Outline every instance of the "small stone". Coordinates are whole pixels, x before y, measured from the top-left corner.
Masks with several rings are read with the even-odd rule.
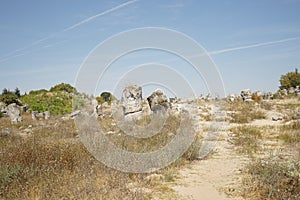
[[[47,121],[50,117],[50,111],[45,111],[44,114],[45,121],[46,119]]]
[[[2,128],[1,135],[2,136],[7,136],[11,134],[11,128],[4,128],[3,130]]]

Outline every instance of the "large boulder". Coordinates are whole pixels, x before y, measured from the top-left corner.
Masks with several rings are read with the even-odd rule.
[[[248,101],[252,101],[252,94],[250,89],[245,89],[241,91],[241,96],[243,100],[243,101],[248,102]]]
[[[11,123],[15,124],[22,121],[21,112],[20,107],[15,103],[8,105],[7,108],[7,113],[10,118],[11,122]]]
[[[152,111],[161,110],[161,108],[163,108],[168,109],[170,106],[167,96],[165,95],[161,89],[157,89],[147,98],[150,108]]]
[[[137,112],[142,111],[142,88],[139,86],[135,85],[131,85],[126,87],[125,88],[123,91],[121,101],[124,112],[125,115]]]

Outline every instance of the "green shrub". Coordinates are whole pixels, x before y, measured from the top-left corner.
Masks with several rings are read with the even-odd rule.
[[[292,87],[294,87],[295,89],[295,87],[300,85],[300,74],[299,74],[297,69],[295,69],[295,72],[289,72],[286,74],[281,76],[280,81],[280,89],[287,89],[287,90]]]
[[[70,113],[72,110],[72,95],[68,93],[64,92],[51,92],[39,91],[37,92],[31,92],[27,95],[22,96],[21,99],[23,103],[29,105],[31,111],[35,111],[42,112],[49,110],[52,114],[61,114]]]
[[[116,99],[111,93],[107,92],[102,92],[100,96],[96,97],[96,99],[99,105],[104,104],[102,103],[107,102],[110,106],[111,104],[111,102]]]
[[[15,94],[11,92],[9,93],[7,93],[0,95],[0,102],[2,102],[6,104],[7,105],[11,104],[12,103],[18,103],[18,96]]]
[[[63,92],[61,91],[69,93],[73,93],[77,92],[75,88],[69,84],[63,83],[56,85],[53,87],[51,87],[50,92]]]

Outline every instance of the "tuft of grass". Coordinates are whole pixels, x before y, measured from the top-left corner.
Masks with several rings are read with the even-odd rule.
[[[229,103],[227,106],[227,110],[236,112],[231,115],[231,119],[230,122],[233,123],[239,123],[243,124],[244,123],[248,123],[254,120],[259,119],[265,119],[266,117],[266,113],[262,110],[256,108],[254,103],[252,102],[238,102],[234,103]]]
[[[280,130],[281,134],[279,135],[279,139],[283,140],[286,144],[300,143],[300,121],[295,121],[288,125],[284,125],[280,127]]]
[[[234,136],[233,140],[233,144],[239,147],[239,152],[241,153],[245,153],[251,155],[257,152],[260,146],[259,143],[259,139],[263,138],[262,137],[261,131],[259,128],[252,126],[237,126],[239,127],[232,128],[231,131]]]
[[[245,176],[243,181],[246,187],[245,186],[244,198],[249,199],[265,199],[269,200],[274,199],[300,199],[300,183],[299,179],[300,173],[300,162],[291,160],[287,162],[280,162],[273,157],[270,157],[265,159],[259,159],[247,165],[246,169],[248,176]]]

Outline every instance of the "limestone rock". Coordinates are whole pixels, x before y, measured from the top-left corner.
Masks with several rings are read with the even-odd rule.
[[[241,91],[241,96],[243,100],[243,101],[247,102],[252,101],[252,94],[250,90],[251,89],[245,89]]]
[[[19,106],[18,107],[16,103],[14,103],[7,106],[7,113],[10,118],[11,122],[11,123],[15,124],[22,121],[21,112]]]
[[[7,136],[11,134],[11,128],[4,128],[3,130],[2,128],[1,135],[2,136]]]
[[[51,115],[50,116],[50,111],[47,111],[39,113],[38,111],[32,111],[32,119],[35,120],[45,119],[45,120],[49,119]]]
[[[46,119],[47,121],[50,117],[50,111],[45,111],[44,114],[45,121]]]
[[[147,100],[148,99],[143,99],[142,102],[142,112],[143,116],[149,116],[151,113],[151,109]]]
[[[226,100],[229,102],[233,102],[237,101],[238,98],[237,95],[233,94],[231,94],[227,96]]]
[[[145,180],[151,184],[153,184],[160,181],[164,179],[163,175],[159,174],[152,174],[150,175],[145,178]]]
[[[168,99],[161,89],[156,89],[147,99],[151,110],[154,111],[161,110],[162,108],[167,109],[170,107],[168,100]]]
[[[132,85],[125,87],[125,89],[123,91],[121,101],[125,115],[128,114],[137,112],[142,111],[142,88],[136,85]]]

